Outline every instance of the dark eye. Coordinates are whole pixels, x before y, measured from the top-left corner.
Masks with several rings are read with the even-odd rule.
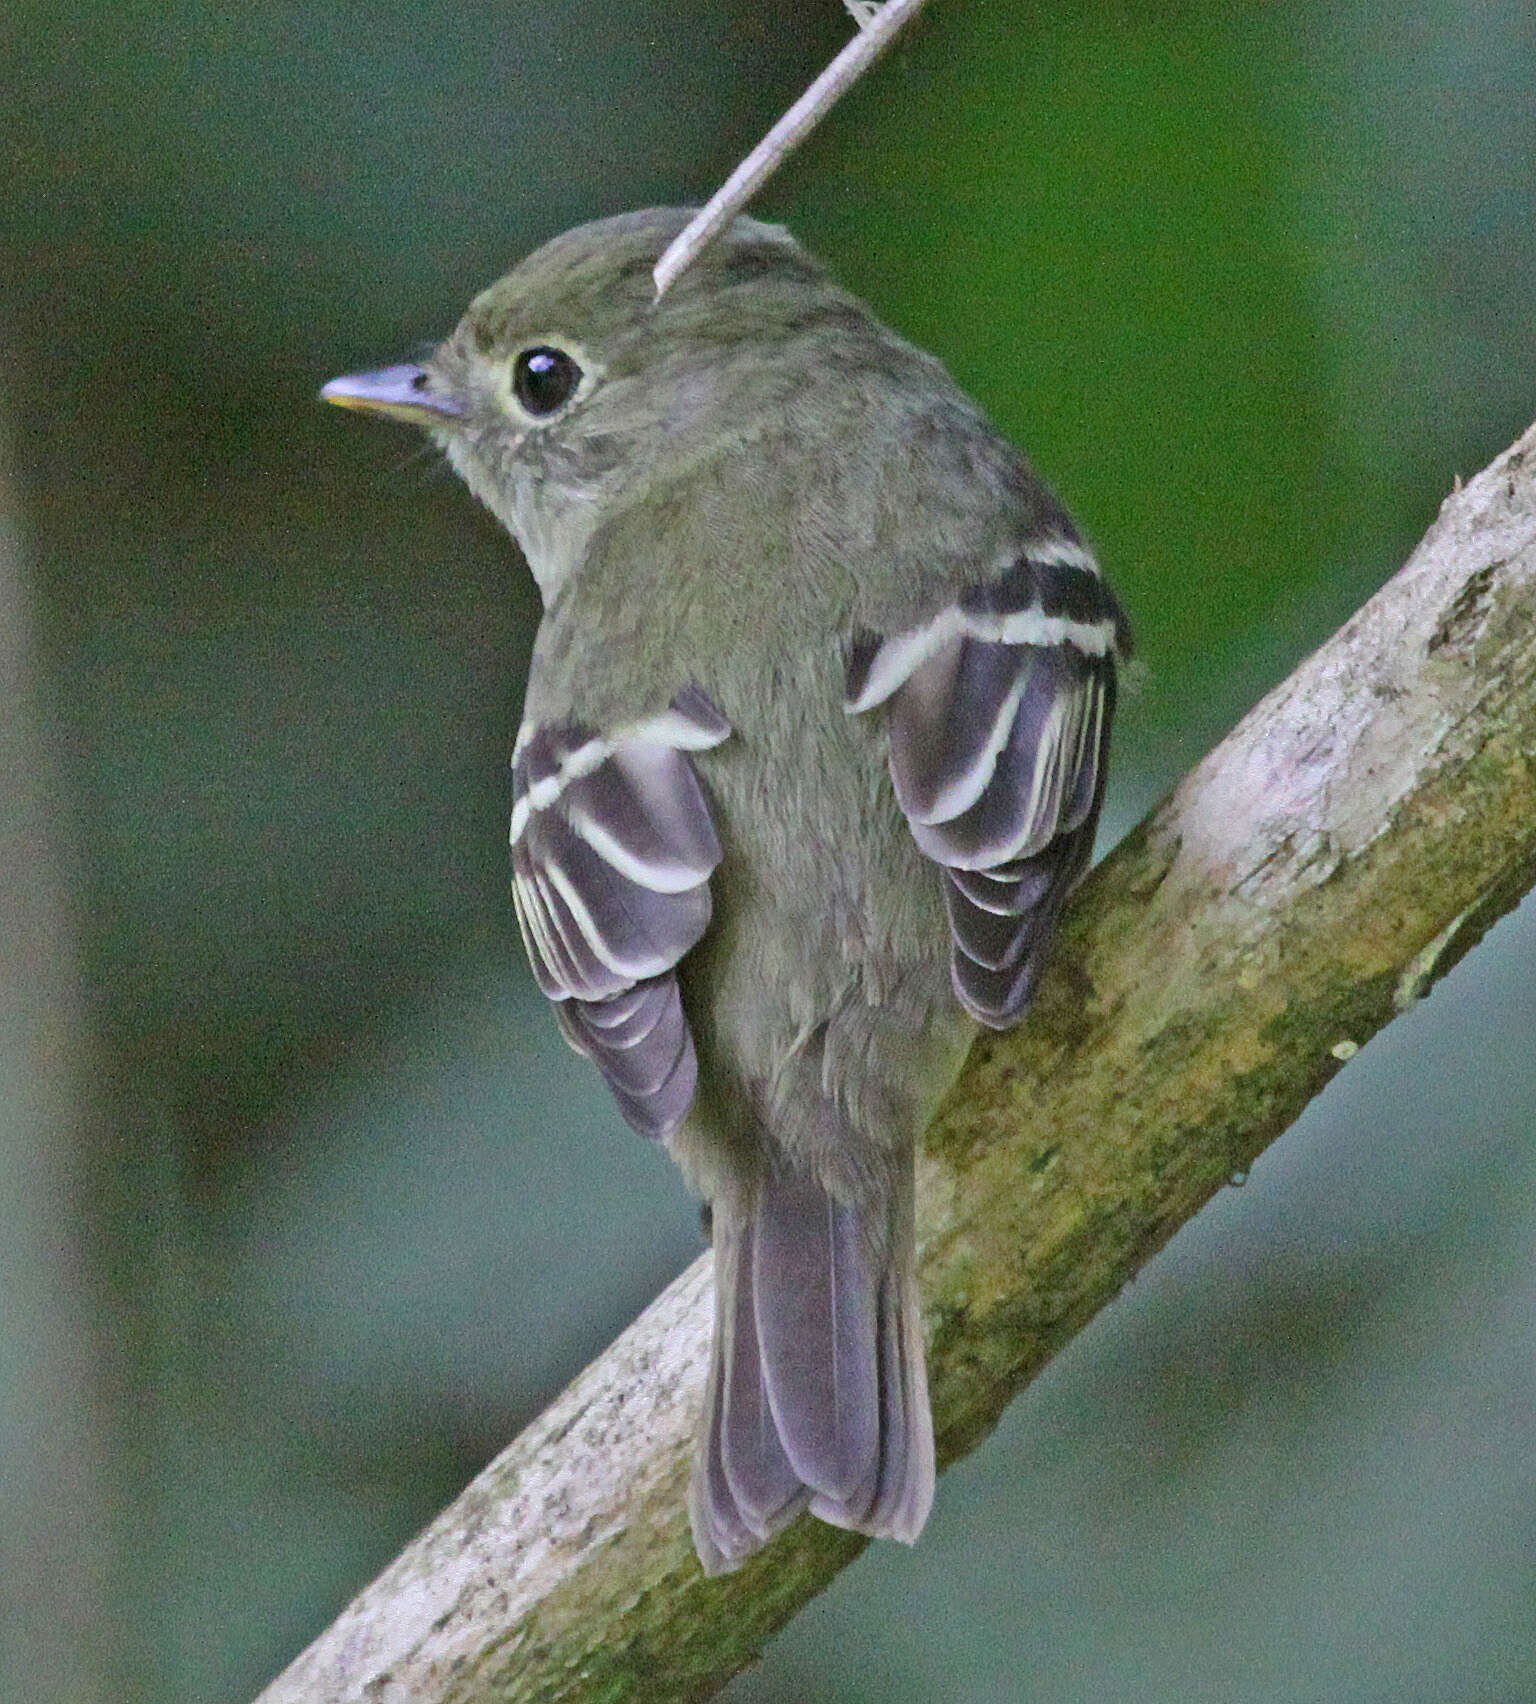
[[[563,406],[577,390],[583,372],[576,361],[562,350],[547,346],[538,346],[522,351],[516,358],[513,371],[513,388],[519,402],[533,416],[547,416]]]

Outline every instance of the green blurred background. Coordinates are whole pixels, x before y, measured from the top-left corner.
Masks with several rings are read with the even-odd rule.
[[[706,194],[848,33],[834,0],[54,5],[15,0],[0,20],[1,458],[19,597],[6,592],[0,1142],[1,1696],[36,1704],[236,1704],[256,1691],[699,1248],[696,1213],[667,1164],[625,1131],[593,1076],[564,1050],[525,970],[505,887],[506,766],[537,603],[513,549],[415,440],[319,409],[319,382],[441,336],[473,293],[534,244],[582,218]],[[1527,0],[1152,5],[942,0],[761,199],[896,326],[937,353],[1037,460],[1087,526],[1136,621],[1147,676],[1121,720],[1110,839],[1399,564],[1458,475],[1471,475],[1536,417],[1536,13]],[[747,1701],[1524,1701],[1536,1698],[1536,925],[1529,904],[1343,1073],[1250,1179],[1215,1202],[1031,1388],[985,1447],[946,1478],[923,1544],[872,1549],[730,1691]]]

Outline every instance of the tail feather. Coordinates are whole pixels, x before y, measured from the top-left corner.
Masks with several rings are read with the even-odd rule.
[[[926,1519],[934,1489],[933,1443],[912,1251],[910,1202],[862,1209],[834,1201],[814,1178],[786,1173],[764,1180],[749,1217],[715,1203],[716,1325],[713,1365],[690,1501],[696,1547],[707,1573],[727,1572],[764,1544],[806,1506],[823,1521],[872,1535],[914,1540]]]
[[[755,1315],[755,1289],[750,1276],[757,1264],[755,1228],[749,1225],[741,1230],[737,1258],[738,1281],[731,1288],[734,1312],[721,1379],[720,1454],[725,1483],[745,1525],[760,1543],[767,1540],[805,1506],[803,1483],[780,1442],[762,1363],[756,1349],[759,1331]]]
[[[881,1335],[882,1456],[879,1487],[871,1519],[875,1530],[908,1543],[915,1542],[929,1515],[935,1490],[934,1440],[921,1323],[921,1304],[911,1260],[889,1272],[882,1292]]]
[[[727,1571],[774,1536],[805,1507],[809,1496],[780,1444],[758,1356],[752,1272],[755,1264],[753,1225],[717,1211],[713,1225],[717,1320],[702,1439],[690,1490],[690,1516],[700,1560],[709,1575]]]
[[[812,1176],[790,1176],[774,1179],[761,1190],[756,1223],[756,1258],[752,1274],[759,1354],[778,1438],[801,1483],[813,1489],[819,1500],[848,1509],[856,1520],[869,1508],[880,1461],[876,1284],[870,1279],[857,1210],[834,1202]]]

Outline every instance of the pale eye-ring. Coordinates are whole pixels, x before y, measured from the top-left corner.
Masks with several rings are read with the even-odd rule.
[[[547,345],[538,345],[521,351],[514,360],[512,380],[513,391],[518,401],[531,416],[544,417],[554,414],[570,400],[581,382],[582,368],[566,351]]]

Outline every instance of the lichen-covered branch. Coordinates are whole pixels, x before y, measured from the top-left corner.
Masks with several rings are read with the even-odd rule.
[[[1016,1032],[983,1041],[919,1154],[920,1240],[940,1456],[949,1461],[976,1445],[1024,1383],[1234,1173],[1245,1169],[1368,1037],[1419,996],[1536,880],[1536,428],[1451,498],[1407,566],[1287,682],[1268,696],[1083,886],[1035,1009]],[[805,1519],[737,1574],[706,1582],[693,1559],[684,1504],[692,1429],[705,1373],[710,1303],[707,1259],[693,1266],[263,1694],[261,1704],[472,1704],[492,1700],[684,1700],[707,1696],[860,1550],[860,1541]]]

